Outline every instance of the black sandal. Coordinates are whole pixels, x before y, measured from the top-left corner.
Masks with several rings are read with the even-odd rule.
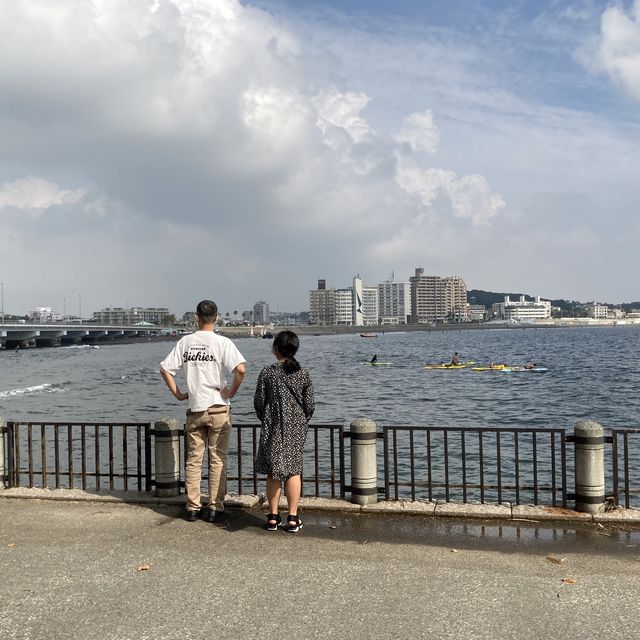
[[[301,518],[297,515],[288,515],[287,518],[287,526],[284,530],[290,533],[298,533],[303,526],[303,522]]]
[[[267,514],[267,518],[266,529],[269,531],[276,531],[282,524],[282,520],[280,514],[275,514],[269,513],[271,514]]]

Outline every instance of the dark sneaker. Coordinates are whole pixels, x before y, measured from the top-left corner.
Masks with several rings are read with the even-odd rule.
[[[228,518],[230,514],[227,510],[220,511],[216,510],[210,510],[209,517],[209,522],[215,523],[223,521]]]
[[[186,521],[190,522],[194,522],[200,519],[200,514],[199,510],[187,510],[185,518]]]

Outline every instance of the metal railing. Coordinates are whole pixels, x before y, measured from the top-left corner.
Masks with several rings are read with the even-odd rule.
[[[150,491],[152,478],[150,423],[74,423],[8,422],[6,426],[7,440],[7,479],[9,486],[17,486],[95,490],[101,489]]]
[[[627,507],[640,507],[640,429],[636,428],[611,429],[611,443],[612,447],[610,473],[612,490],[610,496],[614,504]],[[620,497],[624,497],[624,505],[623,505]]]
[[[345,498],[344,430],[342,425],[310,425],[303,459],[302,494],[307,496],[341,498]],[[258,451],[260,424],[237,424],[233,423],[232,427],[227,464],[227,491],[240,495],[248,493],[258,494],[265,481],[266,477],[255,472],[254,464]],[[184,488],[184,468],[186,461],[186,437],[181,437],[180,442],[180,457],[182,461],[180,472],[180,486]],[[208,469],[205,462],[202,475],[203,489],[208,481]]]
[[[496,502],[539,504],[543,495],[545,505],[566,506],[567,492],[567,460],[565,440],[566,432],[562,429],[422,427],[406,426],[389,426],[383,428],[383,478],[385,499],[396,499],[454,501]]]
[[[386,426],[377,434],[383,445],[378,448],[378,494],[389,500],[412,500],[538,504],[566,507],[574,484],[574,447],[566,445],[572,437],[563,429]],[[154,486],[154,437],[151,423],[58,423],[9,421],[0,434],[4,441],[4,481],[10,486],[106,490],[152,491]],[[342,425],[310,425],[304,456],[303,495],[344,499],[350,488],[350,466],[351,448],[344,443],[350,434]],[[610,429],[605,443],[606,497],[612,505],[640,508],[640,428]],[[228,490],[239,495],[261,492],[264,478],[255,472],[260,426],[256,424],[233,424],[230,442],[227,475]],[[185,455],[184,439],[180,437],[182,461]],[[180,481],[185,482],[183,463],[180,470]],[[203,486],[207,481],[206,467],[203,474]]]

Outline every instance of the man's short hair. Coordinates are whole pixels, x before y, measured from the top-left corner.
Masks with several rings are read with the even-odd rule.
[[[218,313],[218,309],[216,303],[210,300],[204,300],[199,302],[195,311],[203,323],[209,324],[215,322],[217,319]]]

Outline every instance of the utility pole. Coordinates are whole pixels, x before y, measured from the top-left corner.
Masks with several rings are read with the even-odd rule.
[[[4,312],[4,285],[1,281],[0,283],[1,293],[1,309],[2,323],[3,325],[5,321]]]
[[[79,322],[82,323],[82,305],[81,294],[78,294],[79,304]]]

